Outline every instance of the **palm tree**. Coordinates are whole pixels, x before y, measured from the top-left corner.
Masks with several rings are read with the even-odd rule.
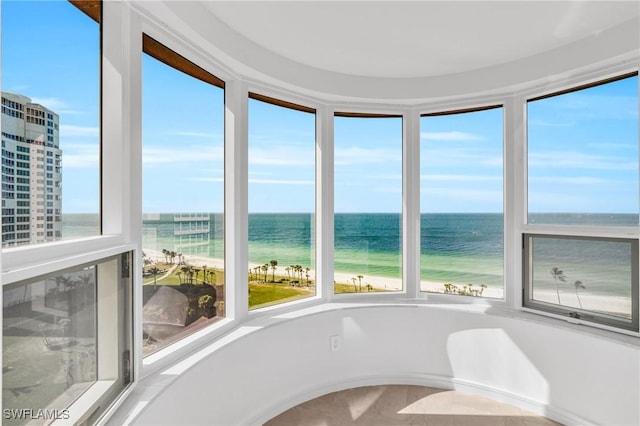
[[[154,266],[148,270],[153,274],[154,280],[154,290],[157,289],[157,276],[160,271],[156,266]]]
[[[194,273],[192,267],[188,265],[184,265],[186,266],[181,267],[181,271],[185,274],[185,282],[189,281],[188,282],[189,284],[193,284],[193,277]]]
[[[278,261],[276,260],[272,260],[271,259],[270,264],[272,271],[272,280],[275,284],[275,273],[278,263]]]
[[[266,284],[267,280],[267,276],[269,268],[269,264],[265,263],[266,264],[263,264],[261,268],[263,273],[264,273],[264,281]]]
[[[358,292],[358,289],[356,285],[356,277],[352,277],[351,279],[353,283],[354,287],[354,292]]]
[[[586,288],[581,281],[577,280],[574,283],[576,294],[579,304],[580,309],[582,309],[582,305],[581,300],[579,296],[579,289],[586,289]]]
[[[309,281],[310,276],[309,271],[310,273],[310,269],[311,268],[307,267],[305,269],[305,275],[307,279],[307,285],[310,285],[310,279]]]
[[[290,271],[291,273],[291,267],[287,266],[285,269],[286,272],[288,277],[289,285],[291,281],[291,276]]]
[[[299,275],[299,282],[301,286],[303,283],[303,267],[300,265],[296,265],[296,268]]]
[[[359,291],[362,292],[362,283],[363,275],[357,275],[358,280],[359,284]]]
[[[554,266],[550,269],[550,273],[554,279],[554,280],[556,287],[558,302],[558,304],[561,304],[559,291],[558,282],[558,281],[565,282],[566,282],[566,277],[563,272],[563,271],[559,269],[560,268]]]

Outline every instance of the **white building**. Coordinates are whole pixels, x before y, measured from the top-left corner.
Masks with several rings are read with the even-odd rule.
[[[59,118],[56,113],[41,105],[32,103],[30,98],[16,94],[2,92],[2,246],[8,246],[38,243],[58,240],[61,236],[62,177],[61,170],[61,158],[62,152],[59,146]]]

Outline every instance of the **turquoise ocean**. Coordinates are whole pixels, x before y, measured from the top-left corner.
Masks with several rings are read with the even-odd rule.
[[[443,283],[484,285],[503,288],[503,214],[485,213],[428,213],[421,215],[421,259],[420,272],[422,280]],[[630,296],[630,249],[628,244],[583,242],[576,244],[566,240],[536,240],[534,273],[537,287],[553,289],[555,284],[548,271],[553,265],[563,269],[569,281],[575,279],[583,282],[589,291],[625,297]],[[398,278],[402,277],[401,254],[401,215],[392,213],[337,213],[334,218],[335,234],[334,262],[336,271],[356,275]],[[281,214],[254,213],[249,215],[249,263],[262,264],[277,260],[280,268],[295,264],[314,269],[314,215],[301,213]],[[206,233],[202,232],[202,223],[195,220],[191,223],[179,223],[173,213],[146,215],[143,224],[143,248],[159,251],[165,249],[188,255],[223,258],[224,252],[222,214],[212,213],[207,215]],[[638,214],[531,214],[528,222],[586,225],[638,226]],[[63,218],[63,238],[98,234],[98,216],[89,214],[65,214]]]

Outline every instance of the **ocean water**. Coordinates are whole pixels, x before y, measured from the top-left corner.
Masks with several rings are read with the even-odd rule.
[[[503,219],[501,214],[434,214],[421,214],[421,248],[420,275],[422,280],[444,283],[484,285],[497,288],[503,287]],[[573,240],[540,240],[535,243],[534,283],[537,289],[555,290],[555,284],[548,270],[554,266],[564,269],[571,283],[575,280],[583,281],[589,290],[626,297],[630,294],[630,247],[624,244],[577,243]],[[400,278],[402,274],[401,257],[401,214],[374,213],[350,214],[335,214],[334,220],[335,242],[334,261],[336,271],[356,275]],[[314,269],[314,216],[310,214],[249,214],[249,262],[261,264],[277,260],[280,267],[297,264]],[[208,234],[202,234],[197,230],[203,225],[196,220],[179,223],[172,214],[146,215],[143,224],[143,246],[158,251],[164,248],[186,254],[220,258],[224,257],[223,230],[223,218],[221,214],[208,214]],[[578,214],[539,214],[530,216],[530,222],[595,225],[633,226],[638,224],[638,215]],[[65,237],[98,234],[98,215],[63,215],[63,233]]]

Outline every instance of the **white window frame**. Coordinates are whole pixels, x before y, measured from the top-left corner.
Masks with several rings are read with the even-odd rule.
[[[101,90],[100,99],[100,185],[99,189],[101,234],[87,237],[46,243],[4,248],[0,249],[0,282],[3,287],[17,282],[74,268],[87,264],[96,264],[107,258],[132,252],[132,274],[135,269],[137,248],[127,236],[129,232],[127,218],[131,210],[130,195],[135,185],[129,186],[131,174],[128,159],[129,140],[125,130],[130,124],[128,104],[125,100],[123,87],[132,83],[122,79],[120,73],[126,68],[122,48],[124,38],[120,25],[126,11],[119,2],[103,1],[102,6],[102,18],[100,24],[101,42],[101,69],[96,78],[100,79]],[[118,395],[113,393],[114,379],[99,379],[68,408],[72,420],[83,420],[92,414],[87,411],[98,404],[106,406],[114,402]],[[113,316],[113,306],[108,306],[109,300],[98,300],[98,308],[101,313],[99,323],[117,323],[117,318]],[[97,354],[105,360],[109,357],[99,352],[108,350],[110,345],[103,345]],[[71,419],[62,419],[51,424],[67,424]],[[136,368],[132,366],[133,372],[137,374]],[[122,354],[108,354],[118,357]]]
[[[632,324],[625,328],[613,326],[609,323],[588,321],[570,316],[570,312],[576,310],[571,308],[558,310],[542,309],[528,298],[527,272],[525,262],[525,242],[528,235],[546,235],[562,237],[620,239],[635,241],[636,248],[640,242],[640,226],[594,226],[574,225],[528,224],[528,167],[527,160],[528,154],[527,135],[528,129],[527,118],[527,103],[540,97],[578,90],[594,85],[605,84],[611,79],[623,78],[639,71],[637,65],[629,65],[630,60],[622,62],[571,75],[552,83],[544,84],[522,92],[515,97],[516,119],[515,125],[522,130],[516,133],[517,140],[522,142],[517,144],[517,157],[522,166],[518,182],[521,191],[518,197],[518,209],[521,209],[519,231],[516,236],[520,243],[516,252],[520,259],[519,263],[521,270],[521,286],[519,296],[516,300],[520,310],[563,320],[568,322],[590,326],[629,335],[640,336],[637,311],[639,287],[637,276],[632,277]],[[632,268],[636,272],[640,259],[640,255],[638,261]]]
[[[417,162],[417,178],[417,230],[412,234],[417,235],[417,292],[419,298],[437,301],[451,300],[452,297],[456,298],[456,302],[474,304],[486,304],[498,306],[508,305],[513,299],[511,288],[508,283],[513,281],[507,278],[516,274],[514,262],[509,262],[508,254],[512,252],[513,240],[511,229],[508,224],[512,224],[515,213],[512,202],[514,193],[513,186],[515,170],[508,159],[513,157],[514,136],[508,117],[513,114],[513,104],[510,98],[498,97],[488,97],[469,103],[447,103],[423,109],[418,116],[418,125],[417,152],[414,156]],[[502,108],[502,121],[503,125],[502,140],[502,184],[503,199],[502,203],[503,225],[503,296],[499,298],[492,298],[484,296],[467,296],[421,291],[420,265],[421,260],[420,217],[420,130],[420,119],[425,115],[433,114],[452,115],[459,113],[487,110],[487,109]]]

